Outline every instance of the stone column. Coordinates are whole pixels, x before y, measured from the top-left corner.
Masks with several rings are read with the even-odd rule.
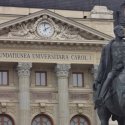
[[[30,93],[29,89],[30,83],[30,68],[32,67],[32,63],[28,63],[22,62],[20,63],[19,61],[17,69],[19,78],[19,125],[28,125],[32,124],[30,122]]]
[[[58,119],[59,121],[58,125],[69,125],[69,101],[68,86],[68,80],[70,65],[68,64],[57,64],[56,69],[57,78],[58,82],[58,93],[59,97],[58,95],[59,99],[59,115]]]
[[[94,80],[96,79],[98,70],[99,65],[94,64],[92,70],[92,72]]]
[[[92,71],[94,80],[96,79],[99,65],[94,64],[93,67]],[[94,125],[100,125],[101,124],[97,114],[97,113],[96,109],[94,112],[95,116],[94,114],[95,118],[94,116],[95,122],[94,120]]]

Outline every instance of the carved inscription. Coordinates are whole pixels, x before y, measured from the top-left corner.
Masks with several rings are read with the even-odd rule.
[[[27,60],[28,62],[32,61],[30,62],[34,61],[36,62],[47,61],[45,62],[50,61],[48,62],[53,61],[51,62],[63,61],[75,63],[79,63],[77,62],[83,63],[88,62],[93,63],[94,61],[94,56],[93,54],[83,53],[66,53],[68,54],[64,53],[50,52],[43,52],[39,53],[33,52],[14,52],[10,51],[6,52],[8,51],[2,52],[4,51],[0,52],[0,61],[8,61],[6,60],[10,61],[10,60],[14,61],[21,60],[19,61],[23,60]]]

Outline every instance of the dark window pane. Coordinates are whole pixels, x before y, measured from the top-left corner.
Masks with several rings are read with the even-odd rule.
[[[0,71],[0,85],[7,85],[8,83],[8,72],[6,71]]]
[[[34,120],[32,123],[32,125],[37,125],[37,122]]]
[[[1,118],[0,123],[0,125],[14,125],[12,119],[9,117],[5,115],[0,115],[0,120]]]
[[[71,125],[89,125],[88,120],[82,116],[78,115],[80,116],[76,116],[71,119],[70,124]]]
[[[73,74],[73,86],[77,86],[77,74]]]
[[[78,74],[78,86],[81,87],[83,86],[83,79],[82,81],[83,77],[82,79],[82,74]]]
[[[3,85],[7,85],[7,72],[3,72]]]
[[[46,85],[46,74],[45,73],[41,73],[41,85],[45,85],[44,86]]]
[[[83,87],[83,73],[73,73],[73,86],[76,87]]]
[[[35,117],[32,122],[32,125],[52,125],[52,122],[50,118],[46,116],[42,115],[39,115]],[[38,119],[39,119],[39,120],[38,121]]]
[[[36,72],[36,85],[43,86],[47,85],[46,84],[46,72]]]
[[[40,73],[36,73],[36,85],[40,85]]]

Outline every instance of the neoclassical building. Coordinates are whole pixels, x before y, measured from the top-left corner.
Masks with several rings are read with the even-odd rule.
[[[48,10],[25,8],[4,7],[0,7],[0,124],[3,125],[98,125],[96,113],[94,109],[93,98],[92,83],[95,78],[100,58],[100,54],[102,47],[110,41],[113,37],[113,20],[112,11],[103,6],[96,6],[90,11],[79,11],[57,10]]]

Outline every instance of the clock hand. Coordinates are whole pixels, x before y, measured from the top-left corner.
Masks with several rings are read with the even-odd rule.
[[[45,28],[47,29],[51,28],[49,27]]]
[[[44,23],[44,28],[45,26],[45,21]]]
[[[45,28],[46,24],[45,26],[46,23],[44,21],[44,27],[43,31],[46,31],[46,26]]]
[[[46,27],[44,31],[45,31],[51,27]]]

